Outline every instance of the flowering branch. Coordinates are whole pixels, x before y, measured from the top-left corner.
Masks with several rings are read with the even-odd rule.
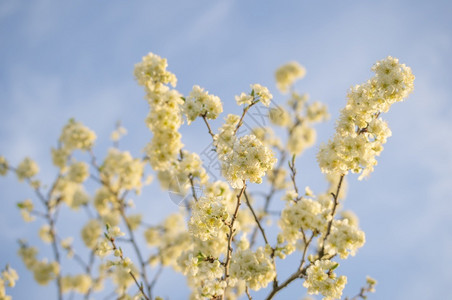
[[[235,210],[233,214],[230,222],[228,225],[229,229],[229,233],[227,234],[228,242],[227,250],[226,255],[226,259],[224,267],[224,279],[227,280],[229,276],[229,267],[233,249],[232,249],[231,245],[234,233],[235,233],[235,229],[233,227],[235,221],[237,217],[238,211],[241,204],[241,198],[246,188],[246,184],[244,180],[243,183],[243,187],[240,191],[238,195],[236,196],[237,200]]]
[[[336,193],[332,193],[333,201],[333,208],[331,212],[331,218],[328,224],[327,230],[325,236],[323,237],[322,246],[319,252],[319,258],[322,259],[324,255],[324,253],[326,241],[331,231],[331,230],[335,215],[337,206],[338,206],[338,197],[341,187],[343,180],[345,175],[341,174],[340,177],[339,181],[337,186]]]

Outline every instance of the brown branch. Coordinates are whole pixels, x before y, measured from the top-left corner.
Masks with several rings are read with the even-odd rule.
[[[263,237],[266,244],[269,244],[264,230],[260,223],[259,219],[256,214],[253,208],[252,207],[246,192],[244,192],[245,200],[246,198],[246,203],[252,213],[256,223],[261,232]]]
[[[246,114],[248,110],[258,102],[260,101],[258,100],[254,100],[252,103],[244,108],[240,119],[233,133],[235,136],[239,128],[243,125],[243,121]]]
[[[269,206],[272,198],[276,190],[275,186],[274,186],[276,178],[276,174],[269,183],[271,187],[270,191],[265,197],[264,211],[263,209],[264,214],[258,218],[259,222],[263,219],[263,217],[269,213]],[[273,172],[277,173],[280,172],[282,167],[284,163],[287,152],[283,150],[281,150],[281,157],[279,161],[278,160],[278,165],[276,169]],[[256,226],[253,231],[250,242],[250,248],[253,246],[256,240],[257,235],[258,227]]]
[[[193,175],[190,173],[188,177],[189,177],[189,179],[191,187],[192,194],[196,202],[198,201],[198,199],[196,193],[194,184]]]
[[[247,296],[249,300],[252,300],[252,298],[250,294],[248,286],[247,285],[245,291]]]
[[[298,187],[297,188],[295,177],[297,172],[295,166],[295,159],[296,155],[293,155],[291,161],[289,161],[289,167],[291,171],[291,178],[295,192],[297,193],[297,199],[299,198],[299,194]]]
[[[273,285],[273,289],[270,293],[265,299],[268,300],[272,299],[279,291],[286,287],[293,281],[299,278],[301,278],[305,275],[306,271],[309,266],[307,266],[303,268],[303,266],[305,262],[307,251],[311,242],[312,242],[314,236],[314,232],[308,241],[305,245],[303,252],[302,259],[298,268],[291,276],[279,285],[277,283]]]
[[[150,284],[151,289],[151,291],[153,287],[154,287],[163,271],[163,265],[160,265],[158,270]]]
[[[227,252],[226,257],[224,277],[225,281],[229,276],[229,267],[233,249],[232,249],[231,245],[234,232],[235,231],[233,227],[235,221],[237,217],[238,211],[241,204],[241,198],[246,188],[245,179],[243,182],[243,186],[238,195],[237,196],[237,202],[234,213],[232,217],[231,221],[228,225],[229,229],[229,234],[227,234],[228,240]]]
[[[203,118],[203,119],[207,127],[209,135],[210,134],[213,140],[215,138],[215,134],[213,133],[209,124],[206,117],[206,114],[200,116]]]
[[[333,208],[331,214],[331,219],[328,224],[327,231],[324,237],[322,242],[322,246],[319,252],[319,259],[321,259],[325,253],[324,253],[326,241],[331,231],[332,225],[338,204],[338,197],[343,180],[345,175],[343,173],[340,177],[337,188],[336,193],[332,193],[334,203],[333,204]]]

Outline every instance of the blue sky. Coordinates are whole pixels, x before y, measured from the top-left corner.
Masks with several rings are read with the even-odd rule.
[[[142,1],[111,1],[1,0],[0,6],[0,153],[16,164],[27,154],[40,163],[42,178],[54,178],[55,170],[51,165],[49,153],[67,119],[74,117],[95,130],[99,137],[95,151],[101,157],[109,145],[108,137],[116,121],[120,119],[129,132],[121,146],[138,155],[151,136],[144,124],[147,108],[142,89],[133,80],[133,65],[151,51],[169,59],[169,69],[178,76],[178,90],[186,94],[195,83],[200,85],[225,101],[225,112],[239,112],[233,97],[255,83],[266,85],[277,95],[272,72],[283,63],[295,59],[307,68],[307,77],[297,84],[297,90],[310,93],[312,99],[327,102],[333,119],[318,128],[318,142],[326,141],[334,130],[334,121],[345,102],[345,94],[350,86],[363,82],[371,76],[370,68],[374,62],[391,54],[411,67],[416,77],[414,92],[406,102],[396,104],[385,117],[393,132],[374,172],[368,180],[360,182],[353,176],[349,178],[349,192],[345,206],[358,214],[368,241],[355,257],[343,262],[338,271],[350,277],[345,295],[355,294],[367,274],[379,280],[377,291],[370,299],[443,299],[450,295],[452,238],[452,207],[450,202],[452,191],[452,110],[449,103],[452,92],[450,81],[452,38],[451,4],[447,1],[394,0],[390,1]],[[20,272],[21,279],[10,293],[20,299],[35,295],[40,300],[54,296],[54,287],[40,287],[31,283],[32,278],[16,255],[18,237],[30,237],[37,234],[37,225],[24,224],[14,205],[32,194],[24,184],[18,184],[12,175],[0,179],[0,199],[3,208],[0,212],[0,267],[8,262]],[[160,220],[161,215],[178,209],[154,183],[138,201],[151,220]],[[300,186],[308,185],[320,193],[325,184],[314,160],[316,150],[314,146],[298,163]],[[202,124],[196,123],[183,129],[185,143],[189,149],[198,151],[210,143]],[[187,288],[171,289],[171,281],[184,279],[167,271],[157,286],[157,292],[172,299],[186,298]],[[275,299],[300,299],[305,293],[299,282]],[[68,216],[64,225],[68,230],[78,217]],[[205,135],[205,145],[198,140],[199,132]],[[31,242],[39,243],[36,238],[29,238]]]

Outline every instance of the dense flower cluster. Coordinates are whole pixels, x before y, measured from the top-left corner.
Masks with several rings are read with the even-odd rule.
[[[82,183],[88,178],[89,174],[89,165],[83,162],[77,162],[72,164],[69,167],[67,176],[70,181],[77,183]]]
[[[274,156],[273,152],[265,146],[253,135],[246,135],[235,141],[232,147],[232,151],[219,157],[222,161],[222,174],[228,181],[233,188],[242,188],[246,180],[255,183],[261,183],[266,171],[272,169],[277,160]]]
[[[286,93],[296,80],[300,79],[304,77],[306,73],[306,69],[297,62],[293,61],[286,64],[282,66],[276,70],[275,75],[276,83],[278,88],[282,93]]]
[[[235,133],[236,135],[236,129],[238,125],[240,118],[239,116],[232,114],[228,114],[225,119],[225,123],[219,128],[217,133],[214,138],[214,144],[216,147],[216,151],[220,157],[227,154],[231,152],[236,138]]]
[[[63,277],[62,278],[62,289],[64,293],[72,291],[74,291],[80,294],[86,294],[93,284],[91,277],[85,274],[79,274],[77,275],[67,275]]]
[[[203,90],[199,85],[195,85],[189,95],[185,100],[183,107],[183,111],[186,116],[187,120],[189,124],[193,121],[199,116],[204,116],[208,119],[216,119],[220,113],[222,113],[223,109],[221,101],[219,97],[213,95],[209,95],[208,92]]]
[[[343,259],[347,258],[350,253],[353,257],[355,254],[357,249],[363,246],[365,242],[365,235],[363,231],[359,230],[356,226],[350,225],[348,219],[342,220],[334,220],[332,226],[331,232],[327,238],[325,248],[327,253],[331,255],[339,254],[339,256]]]
[[[59,264],[54,261],[49,263],[46,259],[39,261],[36,256],[38,252],[35,247],[30,247],[26,245],[22,245],[18,252],[19,255],[22,259],[27,269],[33,272],[34,278],[36,282],[42,285],[47,285],[51,281],[59,274],[60,270]]]
[[[114,148],[109,150],[108,154],[101,167],[101,179],[107,181],[112,190],[116,191],[122,189],[139,191],[141,189],[143,173],[144,163],[139,159],[134,159],[128,151],[122,152]]]
[[[146,56],[144,56],[142,62],[135,65],[135,76],[139,85],[145,86],[146,98],[150,107],[150,111],[146,121],[147,125],[153,133],[153,137],[150,143],[147,145],[146,152],[154,169],[159,170],[165,170],[170,168],[172,162],[176,160],[182,147],[181,136],[178,130],[182,123],[181,105],[183,104],[182,95],[177,91],[168,87],[167,84],[176,85],[177,80],[174,74],[166,70],[167,64],[166,59],[163,59],[157,55],[150,53]]]
[[[293,201],[288,201],[286,206],[282,212],[279,224],[282,230],[282,235],[283,239],[293,243],[297,241],[302,240],[303,236],[302,230],[319,231],[326,220],[322,214],[323,208],[321,204],[316,201],[307,198],[303,198],[297,202]]]
[[[34,176],[39,172],[39,168],[37,164],[31,159],[27,157],[19,164],[16,170],[17,178],[21,181],[25,179],[29,179]]]
[[[196,237],[204,241],[218,236],[222,230],[224,230],[228,221],[229,215],[221,200],[211,197],[202,197],[194,203],[191,219],[188,224],[189,231]]]
[[[266,287],[274,278],[276,275],[275,268],[270,257],[269,250],[261,247],[254,252],[250,249],[234,253],[231,264],[231,277],[244,280],[251,289],[255,290],[259,290]]]
[[[399,63],[397,59],[388,57],[374,64],[372,69],[375,73],[374,77],[366,83],[353,87],[347,95],[348,99],[346,107],[342,109],[335,136],[326,144],[321,147],[317,157],[322,171],[328,173],[347,174],[349,170],[356,174],[362,172],[360,179],[371,173],[377,163],[375,157],[379,155],[383,149],[383,145],[391,133],[386,123],[379,118],[380,113],[387,112],[392,104],[403,100],[412,92],[414,78],[409,67]]]
[[[85,126],[79,122],[77,122],[73,119],[70,119],[68,123],[64,126],[60,137],[60,141],[62,144],[62,148],[68,151],[71,151],[76,149],[85,150],[90,150],[92,147],[96,138],[95,133]]]
[[[338,276],[332,271],[339,265],[333,261],[325,260],[317,260],[314,264],[309,267],[306,272],[307,274],[305,282],[304,281],[303,286],[307,288],[309,294],[321,294],[324,296],[323,300],[337,299],[341,299],[342,291],[348,279],[344,276]]]

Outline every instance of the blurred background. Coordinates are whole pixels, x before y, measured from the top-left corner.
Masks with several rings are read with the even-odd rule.
[[[252,82],[268,86],[278,104],[284,103],[286,98],[278,94],[274,80],[274,70],[285,62],[296,60],[307,68],[307,76],[296,85],[297,91],[309,93],[311,98],[328,104],[332,119],[318,126],[317,146],[309,149],[297,162],[299,187],[310,186],[317,194],[327,186],[315,160],[318,143],[327,141],[334,132],[334,122],[345,103],[347,90],[353,85],[364,82],[372,76],[370,68],[376,61],[390,55],[411,67],[416,78],[414,92],[406,102],[394,105],[389,113],[384,115],[393,133],[385,147],[375,171],[367,180],[358,181],[356,176],[349,176],[348,194],[344,206],[357,214],[368,241],[356,256],[340,262],[337,273],[349,276],[343,296],[354,296],[365,282],[365,275],[378,279],[377,292],[368,299],[451,299],[452,265],[452,138],[451,80],[452,58],[452,4],[448,0],[324,1],[111,1],[1,0],[0,5],[0,152],[15,166],[27,155],[39,163],[41,181],[49,183],[57,176],[50,157],[50,147],[56,145],[62,127],[71,116],[97,132],[96,155],[101,159],[111,145],[110,134],[119,119],[129,133],[120,141],[120,148],[138,157],[151,135],[144,122],[148,109],[143,90],[133,79],[134,64],[150,51],[168,59],[169,68],[178,78],[177,90],[186,95],[196,83],[223,100],[225,113],[240,113],[233,96],[248,91]],[[52,257],[50,247],[36,238],[41,223],[23,223],[16,202],[35,197],[29,187],[10,174],[0,179],[0,269],[8,262],[19,272],[20,278],[15,288],[7,290],[15,299],[55,299],[55,284],[44,287],[37,285],[17,255],[17,238],[26,238],[40,249],[40,257]],[[148,223],[155,224],[166,215],[179,209],[155,181],[136,200],[138,209],[143,212]],[[157,295],[170,299],[186,299],[189,293],[182,275],[166,269],[155,289]],[[203,151],[211,140],[202,123],[197,121],[182,128],[184,145],[191,151]],[[77,228],[87,218],[81,213],[67,213],[57,224],[77,240],[79,236]],[[306,293],[301,281],[296,281],[274,299],[301,299]],[[291,271],[290,260],[280,265],[282,279]],[[69,264],[65,272],[80,272],[79,266]],[[221,123],[222,117],[211,125],[216,129]],[[253,293],[256,300],[268,293]]]

